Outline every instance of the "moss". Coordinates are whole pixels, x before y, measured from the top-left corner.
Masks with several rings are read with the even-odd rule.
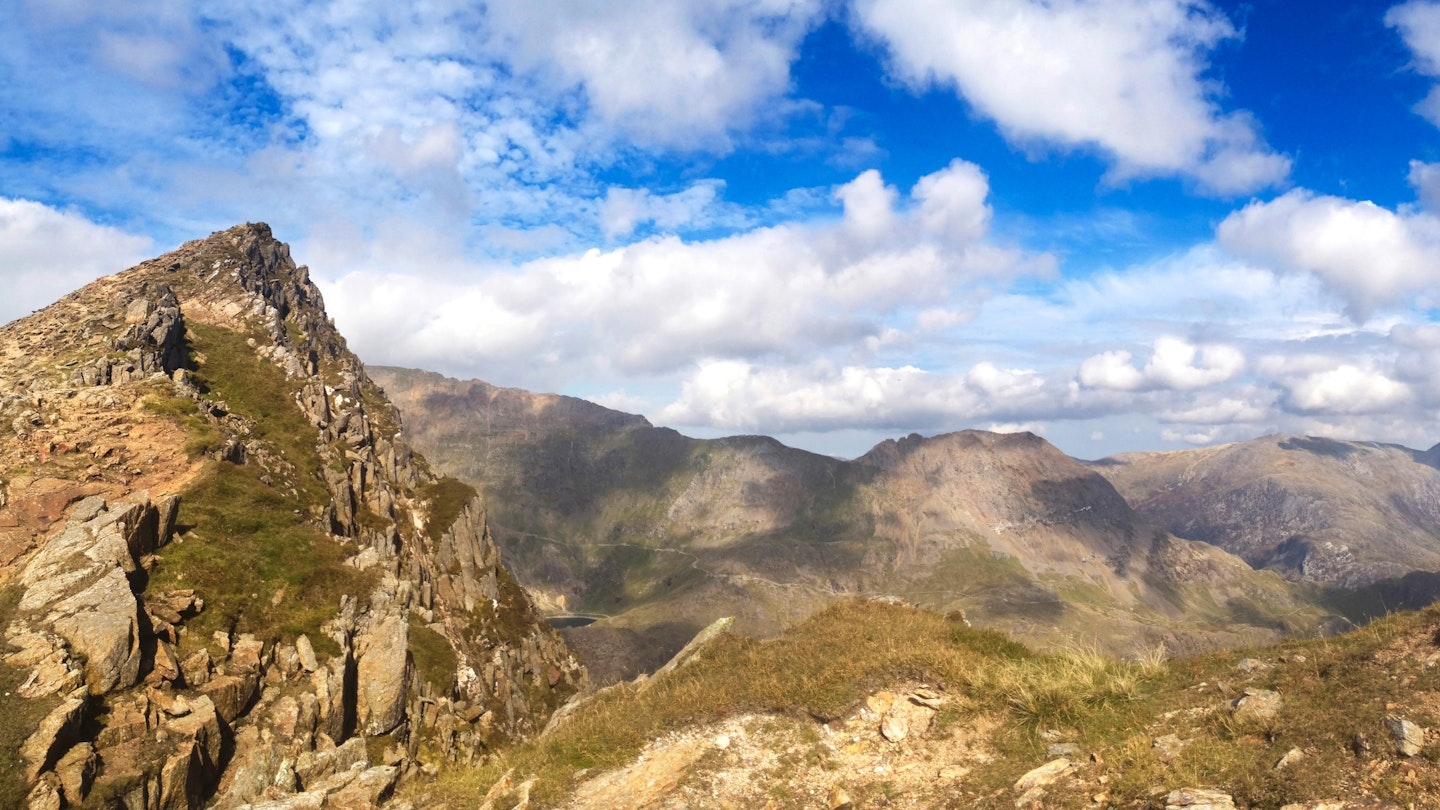
[[[410,618],[409,638],[410,647],[417,676],[441,694],[449,694],[453,688],[457,665],[457,661],[454,650],[446,637],[421,623],[413,614]]]
[[[438,541],[453,525],[466,505],[470,503],[477,495],[476,489],[454,478],[446,477],[418,488],[417,498],[430,502],[430,518],[426,526],[427,536],[433,541]]]

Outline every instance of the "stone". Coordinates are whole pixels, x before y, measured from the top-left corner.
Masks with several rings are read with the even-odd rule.
[[[1251,673],[1263,670],[1271,669],[1274,665],[1252,658],[1244,658],[1236,665],[1236,669],[1246,673]]]
[[[295,640],[295,648],[299,658],[300,665],[307,673],[312,673],[318,670],[320,666],[313,647],[307,636],[302,634]]]
[[[853,801],[847,792],[842,787],[838,786],[833,787],[829,794],[827,804],[829,810],[849,810],[854,807]]]
[[[1283,705],[1283,700],[1278,693],[1270,690],[1246,688],[1241,696],[1232,703],[1233,717],[1239,721],[1268,722],[1274,720]]]
[[[27,738],[21,749],[21,754],[26,763],[26,780],[32,782],[44,771],[49,769],[68,748],[78,733],[85,716],[87,700],[77,697],[71,697],[62,702],[43,719],[36,731]]]
[[[219,675],[212,678],[197,690],[212,701],[219,716],[227,723],[231,723],[249,708],[256,695],[258,680],[256,674],[248,674],[244,676]]]
[[[387,613],[379,621],[373,624],[357,639],[358,703],[359,714],[368,735],[380,735],[393,730],[404,717],[406,692],[409,686],[411,671],[408,649],[408,619],[403,613]]]
[[[190,712],[184,716],[169,720],[164,728],[172,733],[194,741],[203,766],[211,770],[219,761],[223,744],[220,720],[213,702],[208,696],[201,695],[189,698]]]
[[[1041,788],[1049,786],[1071,771],[1075,766],[1069,759],[1061,757],[1052,760],[1024,774],[1013,786],[1016,791],[1024,793],[1036,788]]]
[[[400,770],[393,766],[380,765],[366,769],[344,787],[326,797],[325,808],[337,810],[369,810],[376,807],[389,796],[399,778]]]
[[[896,713],[888,713],[882,720],[880,729],[883,737],[892,742],[900,742],[908,735],[908,722],[904,716]]]
[[[1078,744],[1065,742],[1063,743],[1052,743],[1047,746],[1046,755],[1052,759],[1061,757],[1078,758],[1082,752]]]
[[[97,770],[97,761],[94,747],[89,743],[82,742],[71,748],[56,764],[55,772],[59,779],[65,802],[70,805],[80,805],[88,794]]]
[[[199,807],[208,770],[200,747],[194,740],[184,741],[177,753],[167,758],[160,774],[159,810],[188,810]]]
[[[207,683],[213,670],[211,658],[208,649],[203,648],[188,656],[181,664],[181,669],[186,684],[191,687],[198,687]]]
[[[1277,771],[1281,770],[1299,761],[1304,758],[1304,753],[1298,748],[1292,748],[1276,763],[1273,769]]]
[[[27,797],[27,807],[31,810],[61,810],[63,803],[58,778],[53,774],[46,773],[32,788]]]
[[[1390,736],[1396,752],[1404,757],[1412,757],[1419,754],[1424,745],[1425,733],[1423,729],[1411,721],[1393,715],[1385,717],[1384,722],[1386,729]]]
[[[1233,798],[1229,795],[1219,791],[1196,788],[1185,788],[1170,792],[1165,799],[1165,810],[1236,810]]]
[[[1173,733],[1158,737],[1153,741],[1152,748],[1164,759],[1171,759],[1179,755],[1183,748],[1191,742],[1187,740],[1183,740]]]

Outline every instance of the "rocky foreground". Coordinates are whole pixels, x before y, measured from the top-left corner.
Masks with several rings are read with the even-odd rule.
[[[320,293],[265,226],[245,224],[84,287],[40,312],[0,328],[0,713],[0,806],[171,808],[219,807],[362,807],[374,805],[443,762],[476,760],[543,727],[550,713],[585,683],[585,671],[502,568],[475,491],[435,476],[400,436],[398,418],[324,313]]]

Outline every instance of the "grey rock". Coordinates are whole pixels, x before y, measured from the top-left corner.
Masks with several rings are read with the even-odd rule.
[[[1411,721],[1395,716],[1387,716],[1384,720],[1385,727],[1392,740],[1396,752],[1403,756],[1412,757],[1419,754],[1424,745],[1425,733],[1423,729]]]
[[[1219,791],[1196,788],[1185,788],[1170,792],[1165,799],[1165,810],[1236,810],[1233,798],[1229,795]]]

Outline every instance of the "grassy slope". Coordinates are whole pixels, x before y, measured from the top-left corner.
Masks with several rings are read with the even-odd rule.
[[[230,412],[255,421],[250,439],[263,442],[289,474],[268,474],[258,462],[239,465],[212,461],[199,481],[183,494],[178,526],[185,538],[163,549],[150,588],[193,588],[206,600],[206,609],[189,623],[188,640],[200,645],[216,630],[251,632],[265,638],[306,634],[323,652],[332,643],[319,631],[321,623],[335,612],[341,593],[364,593],[373,576],[343,564],[347,550],[313,525],[313,519],[329,498],[317,474],[322,462],[315,447],[316,434],[292,399],[295,388],[279,368],[255,355],[240,333],[214,326],[190,324],[188,337],[197,381],[209,398],[225,402]],[[185,419],[196,438],[210,440],[205,428]]]
[[[1215,785],[1235,795],[1238,806],[1277,808],[1288,802],[1367,796],[1402,805],[1427,806],[1440,791],[1440,746],[1430,746],[1417,758],[1400,760],[1391,750],[1381,721],[1394,712],[1430,729],[1440,722],[1440,670],[1434,630],[1440,610],[1397,615],[1345,636],[1287,642],[1281,646],[1162,662],[1120,663],[1089,654],[1039,655],[1005,638],[923,610],[871,602],[846,601],[833,606],[768,643],[724,635],[702,658],[641,693],[628,684],[600,695],[553,735],[510,751],[486,768],[447,773],[435,798],[453,806],[469,806],[511,767],[517,780],[537,776],[534,798],[545,807],[565,796],[580,768],[602,770],[622,765],[665,732],[752,710],[831,721],[846,714],[876,688],[911,680],[945,684],[952,701],[936,722],[940,728],[981,727],[980,719],[1000,722],[990,742],[998,757],[974,766],[953,806],[1012,807],[1014,780],[1045,760],[1042,730],[1060,729],[1098,759],[1081,767],[1081,778],[1052,789],[1046,807],[1086,807],[1095,792],[1107,792],[1115,806],[1154,807],[1164,791],[1185,786]],[[1285,705],[1271,722],[1237,721],[1226,707],[1247,688],[1273,689],[1281,694]],[[1156,738],[1171,733],[1190,741],[1174,759],[1166,759],[1153,745]],[[1293,747],[1306,754],[1299,762],[1276,771],[1274,764]],[[1247,673],[1235,665],[1249,656],[1270,665]]]

